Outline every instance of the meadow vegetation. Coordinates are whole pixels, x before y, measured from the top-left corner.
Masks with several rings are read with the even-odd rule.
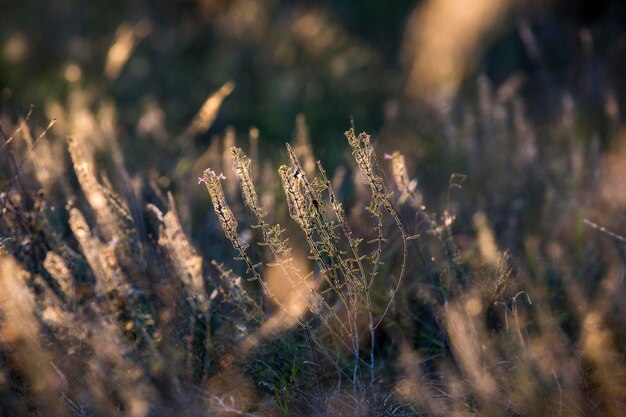
[[[624,211],[626,207],[626,134],[618,87],[607,84],[602,104],[591,119],[579,94],[550,88],[542,98],[552,109],[542,117],[530,117],[534,101],[521,94],[518,75],[496,85],[484,74],[468,79],[459,93],[428,105],[410,100],[390,103],[380,134],[361,132],[358,116],[319,148],[332,161],[317,160],[317,144],[302,113],[293,120],[293,136],[284,147],[274,147],[256,126],[244,132],[215,124],[221,111],[238,87],[230,81],[216,87],[179,133],[171,134],[161,107],[148,103],[130,130],[113,98],[82,80],[79,67],[75,78],[66,72],[67,96],[38,107],[3,112],[0,127],[0,416],[623,416],[626,409],[626,334]],[[150,32],[144,24],[120,29],[102,71],[115,83],[136,44]]]

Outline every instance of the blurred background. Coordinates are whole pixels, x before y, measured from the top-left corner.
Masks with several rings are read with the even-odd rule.
[[[314,144],[323,159],[335,157],[326,146],[336,140],[353,116],[358,128],[377,134],[398,115],[415,120],[420,114],[406,107],[406,99],[426,99],[441,106],[460,91],[475,89],[475,75],[485,74],[496,89],[506,83],[532,102],[528,109],[533,117],[546,117],[556,112],[549,96],[565,90],[584,99],[580,100],[593,124],[607,101],[622,109],[626,62],[626,5],[618,0],[534,1],[513,0],[341,1],[216,0],[83,2],[76,0],[45,2],[29,0],[17,2],[2,1],[0,70],[1,110],[19,115],[32,103],[42,110],[51,100],[63,100],[74,83],[85,85],[114,99],[122,124],[135,126],[144,112],[158,108],[169,132],[178,133],[189,121],[209,94],[230,79],[237,86],[222,110],[212,130],[219,131],[230,124],[241,132],[257,125],[264,139],[281,144],[291,137],[296,113],[305,114]]]

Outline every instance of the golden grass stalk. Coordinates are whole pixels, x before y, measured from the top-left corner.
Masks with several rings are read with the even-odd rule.
[[[36,308],[34,295],[27,285],[27,281],[30,277],[11,256],[0,257],[0,310],[2,317],[0,324],[0,346],[9,350],[13,366],[27,379],[27,390],[41,409],[45,409],[52,415],[64,416],[69,415],[67,408],[63,405],[59,392],[62,384],[51,365],[52,359],[50,352],[44,347],[40,335],[42,329],[35,313]]]
[[[225,236],[229,239],[233,247],[237,252],[237,257],[234,259],[243,261],[247,267],[246,273],[251,274],[253,280],[259,282],[268,297],[275,301],[280,308],[296,323],[305,329],[304,323],[298,318],[294,317],[287,307],[282,304],[275,296],[268,285],[263,279],[258,271],[263,263],[258,263],[254,264],[245,250],[250,246],[242,241],[237,231],[238,223],[226,201],[221,183],[225,177],[222,172],[219,175],[209,168],[205,170],[202,178],[199,178],[199,183],[204,183],[210,195],[214,210],[217,216]]]
[[[113,44],[108,51],[106,60],[104,74],[111,80],[116,80],[130,57],[137,44],[151,32],[151,26],[148,21],[143,20],[134,25],[126,24],[121,25],[117,30],[115,40]]]
[[[182,135],[180,139],[183,143],[187,143],[195,136],[205,133],[211,126],[215,120],[218,114],[218,112],[223,102],[232,92],[234,88],[234,82],[229,81],[208,97],[188,127]]]
[[[158,244],[165,249],[168,257],[174,266],[178,278],[182,281],[189,298],[197,311],[199,311],[206,315],[209,310],[209,300],[207,299],[204,280],[202,272],[202,259],[186,237],[179,220],[174,199],[172,194],[168,192],[168,211],[164,216],[156,206],[149,204],[147,209],[155,213],[159,221],[159,233]]]

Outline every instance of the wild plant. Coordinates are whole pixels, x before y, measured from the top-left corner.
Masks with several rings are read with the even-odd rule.
[[[92,113],[78,95],[67,109],[53,107],[60,125],[39,135],[21,120],[10,135],[0,129],[1,150],[0,235],[0,408],[20,416],[47,411],[54,415],[275,415],[621,415],[624,401],[623,239],[617,219],[606,216],[621,207],[622,151],[618,141],[604,154],[590,138],[589,152],[581,152],[572,129],[573,111],[564,99],[564,117],[554,129],[564,140],[555,144],[544,141],[540,131],[527,117],[519,100],[504,102],[484,83],[480,109],[460,121],[446,115],[447,153],[461,152],[469,177],[453,174],[439,201],[433,201],[430,180],[417,183],[408,151],[390,153],[388,166],[377,158],[372,138],[349,129],[345,137],[354,162],[333,172],[314,159],[303,118],[298,119],[294,142],[289,145],[277,174],[261,150],[259,130],[248,131],[249,157],[238,145],[234,129],[215,137],[205,152],[194,153],[192,136],[206,131],[230,88],[221,89],[178,149],[180,160],[170,166],[126,171],[125,160],[133,160],[115,140],[115,117],[108,104]],[[214,214],[206,212],[207,199],[189,180],[192,170],[208,167],[200,181],[206,185]],[[576,198],[583,191],[593,198],[588,203]],[[528,219],[540,212],[541,228]],[[496,155],[484,152],[491,148],[510,150]],[[237,263],[223,257],[233,248]],[[565,159],[554,158],[558,150],[567,150]],[[556,193],[566,184],[567,195]]]
[[[319,177],[310,179],[290,145],[286,144],[289,163],[280,167],[278,173],[282,183],[289,215],[301,231],[309,248],[309,258],[317,268],[305,275],[293,265],[289,243],[281,224],[271,225],[266,222],[266,212],[260,203],[251,174],[251,161],[241,148],[234,147],[230,149],[234,174],[238,181],[244,203],[253,215],[254,223],[251,227],[260,231],[258,245],[269,252],[271,261],[255,263],[246,252],[248,245],[243,243],[237,231],[238,224],[224,196],[221,183],[225,176],[208,169],[201,180],[207,187],[214,209],[225,235],[237,252],[237,260],[243,261],[252,280],[260,283],[266,295],[272,299],[279,308],[289,313],[289,308],[275,296],[260,271],[264,268],[278,268],[287,284],[306,306],[310,315],[318,321],[339,346],[344,346],[353,354],[353,367],[350,379],[356,397],[359,387],[364,387],[362,366],[369,368],[369,385],[374,384],[376,374],[375,351],[375,331],[383,321],[393,303],[405,275],[408,252],[408,241],[415,237],[408,235],[392,201],[393,195],[386,187],[369,136],[363,133],[357,136],[352,128],[345,134],[364,182],[371,189],[371,199],[368,210],[375,221],[375,237],[356,236],[321,163],[316,164]],[[380,279],[380,267],[387,242],[384,215],[389,216],[398,231],[403,247],[400,270],[390,295],[383,305],[374,305],[371,292],[375,281]],[[331,348],[309,332],[309,316],[301,315],[293,320],[306,331],[322,351],[331,352]],[[366,361],[360,357],[366,339],[359,325],[362,314],[367,318],[369,334],[369,357]],[[323,285],[312,283],[316,279],[322,279]],[[393,281],[392,277],[384,277],[385,280]]]

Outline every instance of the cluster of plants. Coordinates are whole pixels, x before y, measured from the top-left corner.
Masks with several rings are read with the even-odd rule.
[[[0,416],[622,416],[626,414],[626,229],[626,151],[622,5],[617,2],[559,2],[511,2],[497,7],[477,1],[465,14],[454,1],[396,2],[309,2],[242,0],[192,0],[159,4],[54,2],[45,7],[28,0],[3,4],[5,20],[0,36]],[[220,86],[206,98],[206,86]]]
[[[5,116],[1,135],[0,312],[0,408],[4,415],[154,416],[165,415],[503,415],[621,415],[626,406],[624,351],[624,239],[616,232],[623,207],[623,147],[617,118],[603,142],[594,134],[583,136],[576,127],[577,114],[571,97],[563,95],[563,107],[547,129],[529,121],[518,96],[499,94],[484,77],[478,81],[477,106],[463,101],[434,115],[443,132],[417,165],[427,165],[437,151],[458,162],[464,174],[452,171],[431,206],[403,152],[381,152],[370,135],[349,129],[341,146],[352,159],[330,172],[315,158],[304,117],[297,117],[293,142],[273,162],[262,146],[259,130],[252,128],[245,139],[230,128],[201,152],[195,138],[209,129],[233,85],[227,84],[210,96],[188,127],[171,142],[158,142],[164,127],[149,125],[156,152],[170,156],[156,170],[128,151],[111,102],[91,100],[88,93],[76,88],[65,105],[53,104],[45,112],[53,121],[38,128],[31,109],[22,119]]]

